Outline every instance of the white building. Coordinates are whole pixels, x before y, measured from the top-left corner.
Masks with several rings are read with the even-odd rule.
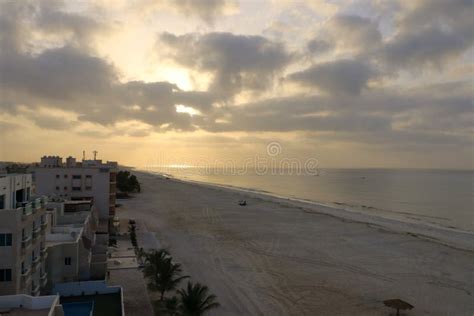
[[[55,224],[51,229],[46,236],[46,245],[48,253],[47,263],[48,281],[47,288],[49,292],[58,283],[96,279],[105,279],[107,264],[107,252],[108,234],[102,234],[96,230],[99,226],[99,218],[96,210],[90,201],[55,201],[47,204],[47,211],[52,220]]]
[[[67,157],[65,164],[60,156],[45,156],[41,158],[39,166],[34,169],[35,177],[36,191],[40,194],[60,197],[71,200],[93,200],[94,206],[98,209],[99,215],[101,220],[111,221],[115,215],[116,189],[116,182],[117,162],[109,162],[104,163],[100,160],[84,160],[78,163],[74,157]]]
[[[4,175],[0,177],[0,295],[25,294],[36,296],[40,294],[41,288],[45,286],[47,275],[45,269],[45,260],[47,255],[45,245],[45,236],[47,225],[47,220],[45,208],[46,197],[32,197],[32,177],[29,173],[20,175]]]

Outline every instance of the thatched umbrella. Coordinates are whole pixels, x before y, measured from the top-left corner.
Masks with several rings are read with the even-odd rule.
[[[414,308],[415,307],[410,304],[400,299],[391,299],[383,301],[384,305],[388,307],[393,308],[397,310],[397,316],[401,315],[399,313],[400,310],[410,310]]]

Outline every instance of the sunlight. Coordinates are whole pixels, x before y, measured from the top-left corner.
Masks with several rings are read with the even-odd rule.
[[[191,116],[197,115],[201,115],[203,114],[199,111],[191,107],[186,106],[181,104],[177,104],[179,105],[176,105],[176,112],[181,113],[186,113],[190,115]]]

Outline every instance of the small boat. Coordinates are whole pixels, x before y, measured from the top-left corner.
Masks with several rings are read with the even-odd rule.
[[[247,204],[246,200],[240,200],[239,203],[240,206],[246,206]]]

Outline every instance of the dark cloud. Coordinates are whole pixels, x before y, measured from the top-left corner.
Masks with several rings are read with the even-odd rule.
[[[213,79],[209,91],[224,98],[228,98],[244,90],[248,90],[256,92],[264,90],[272,84],[275,74],[279,73],[290,61],[291,57],[282,43],[273,42],[261,36],[253,36],[235,35],[231,33],[186,34],[179,36],[168,33],[160,34],[160,43],[171,49],[170,58],[182,65],[200,71],[208,72],[213,75]]]
[[[311,40],[307,43],[307,48],[311,55],[316,55],[323,54],[329,51],[334,47],[332,43],[324,40],[321,40],[316,38]]]
[[[74,128],[78,123],[77,121],[69,119],[63,116],[44,114],[37,112],[31,112],[23,114],[28,118],[33,121],[38,127],[46,129],[59,130],[66,130]]]
[[[57,0],[46,0],[38,2],[38,6],[36,8],[36,18],[35,20],[36,28],[48,34],[53,34],[61,37],[70,42],[67,44],[81,47],[86,47],[90,48],[95,36],[110,29],[110,28],[99,20],[91,17],[61,10],[64,5],[63,1]]]
[[[418,145],[443,146],[458,146],[466,148],[474,145],[472,95],[468,82],[454,82],[446,84],[425,87],[415,90],[381,90],[364,94],[355,98],[351,96],[315,96],[297,95],[290,97],[269,99],[232,108],[219,109],[212,114],[213,119],[201,123],[205,130],[217,132],[243,131],[264,132],[306,131],[334,135],[327,139],[365,144],[389,146],[393,144],[401,148]],[[226,118],[224,123],[215,123],[218,118]],[[454,95],[448,92],[450,90],[458,92]]]
[[[331,39],[338,46],[348,50],[353,50],[357,52],[366,52],[375,49],[380,45],[382,37],[378,29],[378,24],[370,19],[353,15],[337,15],[328,22],[328,27]]]
[[[474,2],[470,0],[455,0],[451,1],[431,0],[419,0],[399,15],[396,21],[397,30],[394,36],[386,42],[381,54],[384,62],[389,65],[396,68],[421,68],[426,65],[439,67],[450,62],[453,58],[459,56],[473,45],[474,41],[472,34],[474,27]]]
[[[472,38],[463,35],[463,34],[446,31],[441,28],[436,27],[425,30],[413,30],[412,32],[401,34],[387,43],[383,50],[383,59],[386,64],[400,68],[405,68],[410,67],[421,68],[427,65],[439,67],[448,62],[454,57],[458,56],[472,45]]]
[[[376,71],[367,62],[356,60],[343,59],[324,63],[317,64],[305,70],[291,74],[287,78],[291,81],[299,83],[306,86],[315,87],[334,95],[343,94],[347,94],[356,95],[360,94],[361,90],[366,87],[369,80],[376,75]]]

